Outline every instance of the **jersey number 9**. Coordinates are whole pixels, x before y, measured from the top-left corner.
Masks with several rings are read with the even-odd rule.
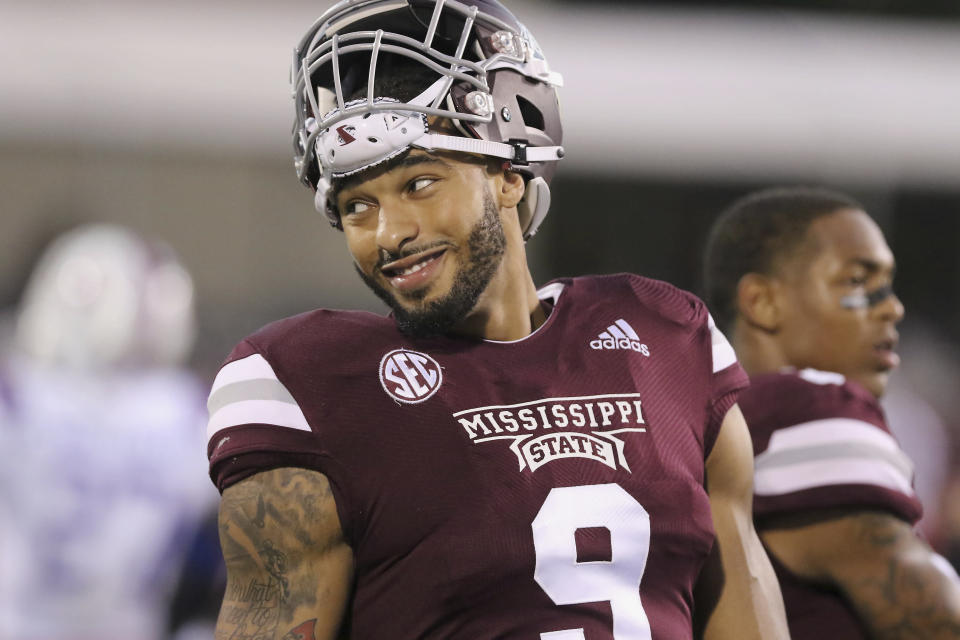
[[[650,523],[648,514],[641,504],[616,483],[553,488],[532,523],[533,536],[536,555],[535,580],[556,605],[568,605],[604,601],[611,602],[614,640],[649,640],[651,636],[650,626],[640,599],[639,590],[647,560],[650,538]],[[575,534],[578,529],[604,527],[610,532],[610,561],[578,562]],[[541,633],[541,640],[585,640],[583,628]]]

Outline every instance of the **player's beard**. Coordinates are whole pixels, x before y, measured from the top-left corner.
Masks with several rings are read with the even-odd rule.
[[[371,290],[393,310],[397,327],[403,334],[420,338],[446,334],[473,310],[480,296],[487,287],[499,267],[506,249],[506,238],[497,207],[488,189],[484,195],[484,214],[469,234],[466,247],[468,251],[467,259],[455,275],[450,291],[443,297],[420,305],[411,309],[402,305],[392,293],[356,266],[357,272]],[[427,295],[427,288],[409,295],[415,300],[420,300]]]

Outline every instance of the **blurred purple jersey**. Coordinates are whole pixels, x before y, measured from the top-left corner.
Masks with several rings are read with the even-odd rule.
[[[723,418],[747,379],[700,300],[665,283],[628,275],[557,280],[540,290],[540,298],[553,308],[545,324],[525,339],[507,342],[454,338],[411,339],[397,332],[393,319],[363,312],[315,311],[272,324],[239,344],[219,373],[210,396],[209,452],[212,478],[221,490],[256,472],[281,466],[309,467],[328,475],[344,530],[356,558],[355,590],[348,614],[352,638],[544,638],[548,640],[646,638],[677,640],[691,638],[692,587],[714,540],[708,497],[704,488],[704,467]]]
[[[59,368],[18,357],[6,361],[10,404],[0,403],[0,637],[4,640],[88,640],[96,638],[132,638],[150,640],[166,638],[168,603],[188,550],[185,543],[216,505],[217,494],[197,472],[202,466],[203,385],[187,372],[175,369],[136,369],[92,370]]]
[[[752,376],[750,388],[741,394],[739,403],[750,428],[755,452],[754,515],[760,531],[769,518],[785,514],[809,512],[832,508],[886,511],[912,524],[922,516],[922,508],[912,489],[913,465],[891,434],[878,401],[864,388],[838,374],[809,370]],[[791,634],[795,640],[837,638],[854,640],[869,637],[852,608],[835,590],[819,587],[799,579],[773,558],[786,606]]]

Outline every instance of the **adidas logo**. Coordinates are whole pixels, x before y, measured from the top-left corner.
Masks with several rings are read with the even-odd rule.
[[[600,333],[597,339],[593,340],[589,343],[591,348],[596,350],[613,349],[627,349],[635,351],[645,356],[649,357],[650,353],[647,345],[640,342],[639,336],[627,322],[623,319],[618,319],[604,331]]]

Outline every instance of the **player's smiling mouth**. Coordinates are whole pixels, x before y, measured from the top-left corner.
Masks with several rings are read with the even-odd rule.
[[[439,268],[447,251],[447,247],[440,247],[391,262],[380,267],[380,271],[389,281],[394,288],[405,292],[415,290],[424,286],[439,272]]]

